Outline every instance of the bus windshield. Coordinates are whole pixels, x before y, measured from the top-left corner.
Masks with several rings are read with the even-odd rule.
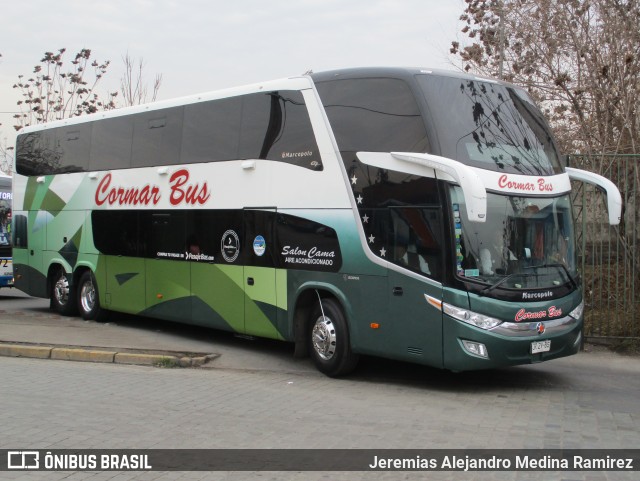
[[[431,115],[438,120],[435,125],[443,156],[461,161],[467,165],[500,172],[528,175],[551,175],[561,173],[562,169],[550,131],[541,113],[525,92],[517,88],[492,82],[435,75],[418,75],[417,78],[426,99]]]
[[[487,219],[485,223],[470,222],[467,217],[461,187],[451,186],[451,207],[455,226],[456,272],[459,277],[509,289],[536,289],[551,288],[570,283],[575,283],[576,265],[573,237],[573,223],[569,195],[551,198],[507,196],[487,193]]]

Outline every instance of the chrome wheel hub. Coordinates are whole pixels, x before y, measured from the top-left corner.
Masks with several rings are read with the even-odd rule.
[[[56,301],[59,305],[66,305],[69,299],[69,284],[66,276],[62,275],[56,282],[54,288],[54,294]]]
[[[83,311],[88,313],[92,311],[95,305],[96,299],[96,292],[92,280],[83,284],[80,294],[80,301]]]
[[[336,336],[335,327],[331,319],[325,316],[321,316],[316,321],[312,331],[312,343],[314,349],[321,359],[326,361],[329,360],[334,356],[336,347]]]

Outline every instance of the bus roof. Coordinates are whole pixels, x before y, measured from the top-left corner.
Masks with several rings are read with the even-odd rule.
[[[495,79],[453,70],[438,69],[415,67],[361,67],[359,68],[350,68],[325,71],[311,74],[314,82],[319,82],[341,78],[342,79],[367,78],[376,77],[389,77],[403,79],[409,79],[416,75],[425,74],[431,74],[469,80],[478,80],[508,85],[512,86],[506,82]]]

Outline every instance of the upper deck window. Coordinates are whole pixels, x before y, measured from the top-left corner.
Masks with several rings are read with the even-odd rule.
[[[17,173],[34,176],[78,172],[249,159],[261,159],[277,161],[313,170],[323,170],[322,162],[302,92],[285,90],[250,94],[137,113],[26,133],[18,136],[16,157]]]
[[[416,75],[424,93],[438,136],[442,155],[476,167],[502,172],[526,175],[551,175],[561,173],[562,169],[550,129],[539,110],[522,90],[491,82],[435,75]]]
[[[355,157],[355,152],[360,151],[387,152],[395,151],[406,152],[428,152],[428,142],[424,123],[416,101],[408,85],[402,80],[390,78],[363,78],[325,81],[317,83],[317,88],[328,117],[339,148],[345,162],[353,160],[345,157]]]

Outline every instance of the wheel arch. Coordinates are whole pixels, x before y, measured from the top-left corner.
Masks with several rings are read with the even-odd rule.
[[[72,275],[72,269],[69,263],[65,260],[61,258],[55,258],[50,261],[47,269],[46,282],[46,291],[49,295],[51,293],[52,285],[54,278],[55,273],[60,269],[62,269],[69,280],[72,282],[75,280]]]

